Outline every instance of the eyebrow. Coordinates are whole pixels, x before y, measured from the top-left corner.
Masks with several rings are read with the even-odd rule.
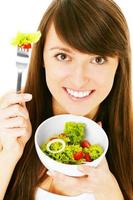
[[[74,54],[75,53],[70,50],[70,49],[57,46],[51,48],[48,50],[60,50],[65,51],[65,52]]]

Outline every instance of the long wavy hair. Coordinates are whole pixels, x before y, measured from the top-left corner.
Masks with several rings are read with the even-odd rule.
[[[102,125],[108,136],[109,140],[109,149],[106,157],[111,171],[117,180],[123,194],[125,200],[132,200],[133,173],[131,173],[132,167],[132,139],[133,129],[132,125],[133,121],[131,113],[132,113],[131,78],[131,62],[130,39],[127,23],[119,7],[111,0],[54,0],[47,9],[40,23],[38,30],[41,30],[42,36],[38,43],[33,46],[31,60],[28,73],[25,89],[24,91],[32,94],[33,98],[31,102],[27,103],[27,109],[28,109],[32,125],[32,135],[26,146],[23,154],[15,169],[7,190],[4,200],[29,200],[34,199],[35,191],[37,187],[46,177],[46,170],[42,165],[37,156],[34,144],[34,134],[37,128],[42,121],[53,115],[52,104],[52,95],[47,87],[45,73],[43,57],[43,51],[46,37],[50,27],[51,23],[53,23],[56,31],[61,40],[65,42],[73,48],[85,53],[92,53],[97,55],[110,56],[118,55],[119,59],[118,67],[116,72],[113,86],[111,91],[105,100],[101,103],[97,114],[94,119],[97,121],[102,121]]]

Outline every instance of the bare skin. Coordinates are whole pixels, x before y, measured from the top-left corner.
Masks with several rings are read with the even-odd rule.
[[[85,54],[76,50],[72,48],[58,37],[58,36],[53,25],[51,25],[46,40],[44,50],[44,65],[46,73],[46,78],[47,84],[53,96],[53,108],[54,114],[71,113],[86,116],[92,119],[95,115],[101,102],[107,97],[112,88],[116,71],[118,66],[119,60],[117,56],[113,57],[107,57],[105,58],[97,55],[89,54]],[[60,173],[48,171],[48,175],[52,178],[52,187],[51,191],[58,194],[62,194],[70,196],[77,195],[83,193],[94,193],[97,200],[105,200],[108,196],[108,200],[116,199],[119,200],[123,200],[122,194],[118,184],[115,178],[109,169],[106,159],[104,159],[102,163],[96,168],[90,167],[80,169],[78,170],[82,170],[85,176],[81,178],[78,178],[66,176]],[[94,91],[91,95],[87,95],[90,91]],[[43,184],[40,186],[45,188]],[[84,98],[85,94],[87,98]]]
[[[46,81],[49,89],[52,94],[53,98],[53,108],[54,114],[66,113],[70,113],[79,115],[88,116],[89,118],[93,118],[101,102],[107,97],[111,90],[113,85],[114,81],[115,74],[118,66],[119,60],[118,56],[110,57],[106,57],[98,55],[92,54],[83,53],[71,47],[59,38],[57,34],[53,25],[52,24],[47,34],[44,50],[43,56],[44,60],[44,66],[46,74]]]
[[[124,200],[118,184],[115,178],[110,171],[108,167],[108,165],[106,160],[105,158],[97,168],[96,168],[85,166],[79,167],[79,170],[86,174],[82,177],[77,178],[73,177],[70,177],[54,171],[48,171],[47,174],[52,178],[52,182],[50,191],[55,192],[53,193],[70,196],[75,196],[84,193],[93,193],[95,196],[96,200],[107,200],[107,196],[109,200],[115,199],[120,200]]]
[[[30,101],[32,99],[32,95],[28,94],[17,94],[14,92],[10,92],[3,96],[0,100],[0,199],[2,200],[4,197],[8,185],[15,167],[18,161],[21,157],[22,156],[25,145],[29,139],[31,135],[32,130],[28,112],[26,107],[25,104],[26,101]]]
[[[18,161],[22,155],[25,145],[29,139],[31,135],[31,131],[32,131],[28,113],[25,104],[26,101],[30,101],[32,97],[28,95],[24,94],[19,94],[11,93],[5,95],[0,101],[0,142],[1,146],[0,157],[0,199],[3,199],[8,185],[15,167]],[[116,199],[119,200],[124,200],[118,184],[115,178],[110,171],[107,163],[105,158],[102,163],[96,168],[88,167],[83,168],[79,168],[85,175],[84,177],[78,178],[66,176],[60,173],[54,172],[47,172],[50,177],[43,182],[40,186],[44,189],[49,190],[54,193],[63,194],[69,196],[74,196],[86,192],[90,193],[90,192],[95,194],[97,200],[105,200],[108,195],[108,200]],[[76,189],[72,190],[72,188],[73,187]]]
[[[89,55],[76,51],[61,41],[59,39],[52,26],[52,28],[48,34],[44,50],[44,59],[46,74],[46,79],[49,89],[53,96],[53,110],[55,115],[61,113],[71,113],[86,116],[93,118],[97,111],[100,104],[108,95],[112,88],[116,70],[117,70],[118,60],[117,56],[113,58],[109,57],[106,59],[97,55]],[[26,144],[30,137],[32,132],[31,124],[25,102],[31,100],[32,96],[28,94],[16,94],[14,91],[3,96],[0,100],[0,199],[3,199],[8,185],[15,167],[18,161],[21,157]],[[94,193],[96,200],[104,200],[106,199],[111,200],[115,199],[120,200],[124,200],[118,184],[115,178],[110,171],[106,159],[96,168],[79,168],[85,175],[84,177],[78,178],[71,177],[55,172],[48,171],[48,178],[39,186],[54,193],[63,194],[69,196],[77,195],[85,192]],[[61,49],[65,49],[65,51]]]

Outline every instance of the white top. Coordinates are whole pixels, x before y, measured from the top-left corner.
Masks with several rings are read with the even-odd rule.
[[[95,200],[95,198],[93,194],[90,194],[86,193],[76,196],[70,196],[72,197],[68,196],[59,195],[52,193],[51,193],[43,189],[39,188],[38,187],[36,192],[35,199],[36,200],[45,200],[43,199],[48,200]]]

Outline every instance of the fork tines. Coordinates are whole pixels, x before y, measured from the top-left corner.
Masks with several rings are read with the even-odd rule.
[[[21,47],[18,47],[17,49],[17,53],[16,66],[19,72],[24,70],[27,66],[29,62],[29,49],[25,49]]]
[[[17,86],[17,91],[18,93],[21,89],[22,75],[22,74],[24,70],[25,69],[27,68],[29,61],[29,49],[25,49],[21,47],[19,47],[18,46],[17,51],[16,66],[18,71]]]
[[[21,47],[18,47],[17,50],[17,56],[24,57],[29,57],[29,49],[25,49]]]

